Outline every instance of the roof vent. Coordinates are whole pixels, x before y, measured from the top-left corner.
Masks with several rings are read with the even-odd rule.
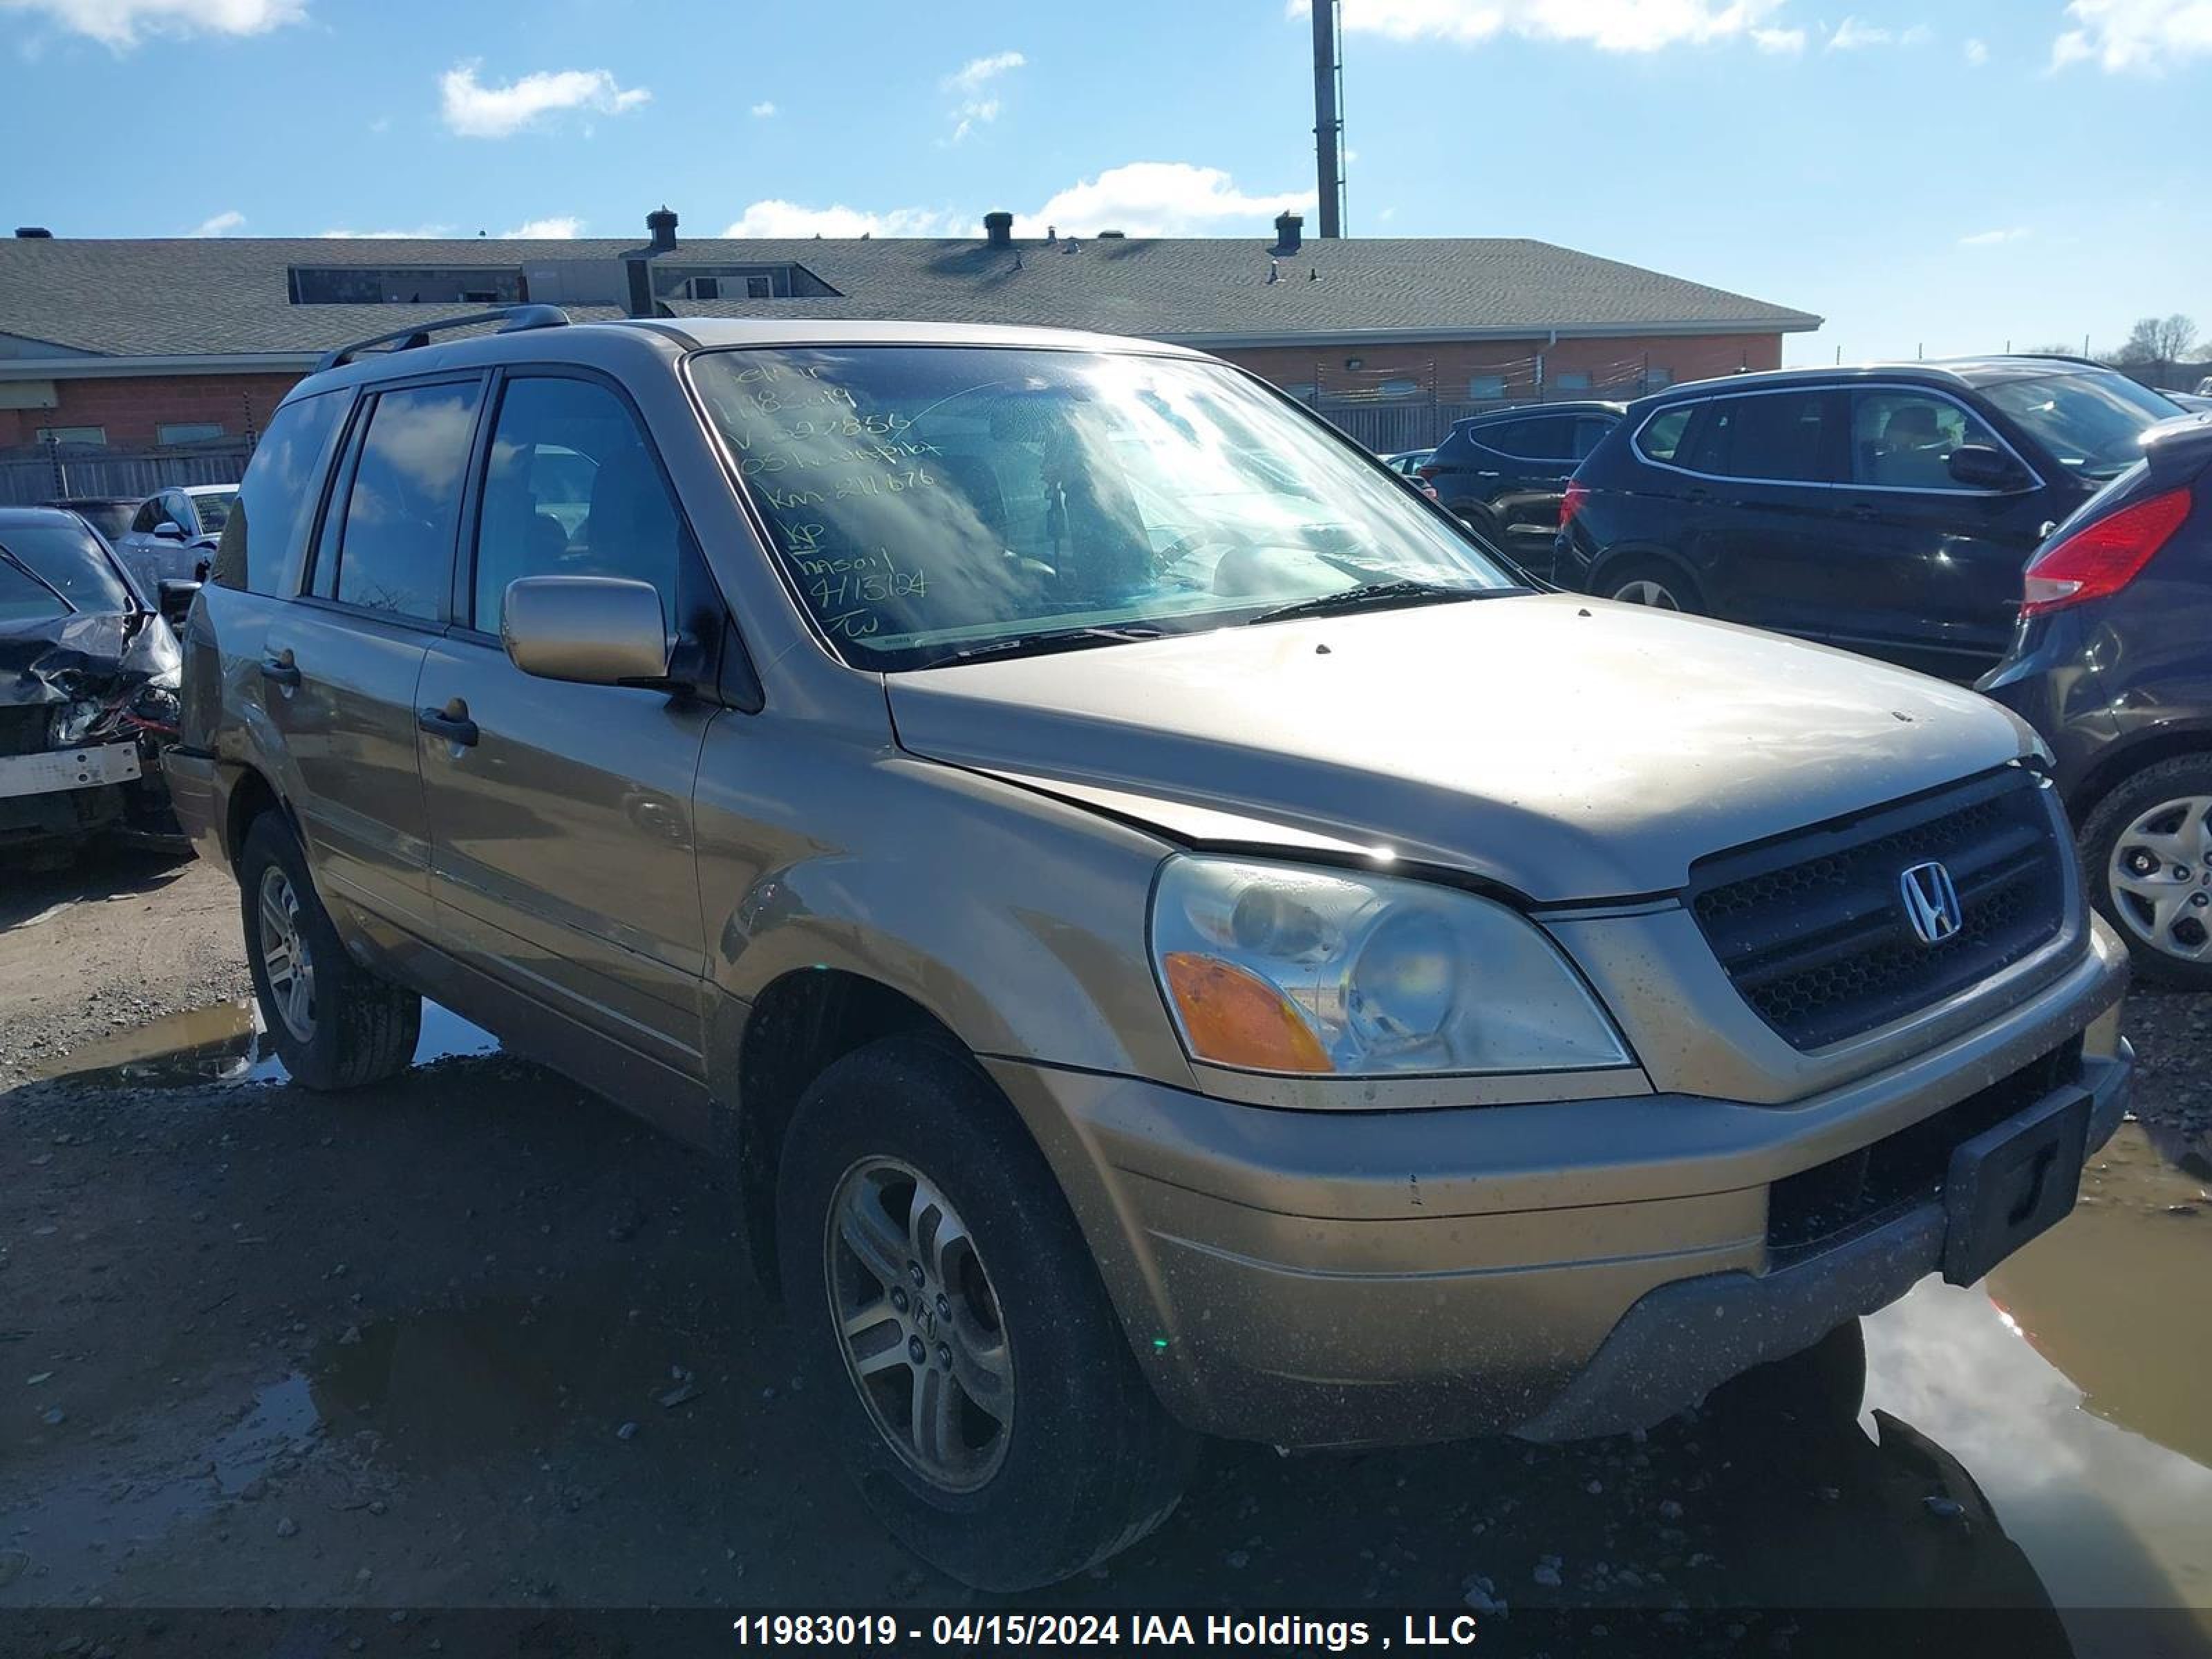
[[[983,220],[988,246],[1001,247],[1011,246],[1013,216],[1010,211],[995,210],[985,214]]]
[[[1284,253],[1296,253],[1301,246],[1303,220],[1302,216],[1285,210],[1274,222],[1277,233],[1277,252]]]
[[[677,246],[678,215],[664,204],[659,209],[648,214],[646,221],[650,236],[650,248],[654,254],[672,252]]]
[[[52,240],[53,233],[46,227],[26,226],[16,228],[14,234],[15,238],[22,240]]]
[[[1118,229],[1102,229],[1095,234],[1095,240],[1126,240],[1126,233]]]

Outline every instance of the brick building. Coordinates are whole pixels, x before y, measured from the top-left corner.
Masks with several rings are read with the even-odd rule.
[[[1560,397],[1629,396],[1672,382],[1779,366],[1783,334],[1820,327],[1819,317],[1535,240],[1484,238],[1305,240],[1296,216],[1279,218],[1271,238],[1012,237],[1011,215],[989,214],[977,239],[678,240],[675,214],[649,215],[647,240],[84,240],[21,233],[0,245],[0,459],[67,453],[244,447],[289,386],[331,346],[473,308],[527,301],[559,304],[577,319],[696,315],[902,319],[1060,325],[1168,339],[1218,352],[1292,391],[1378,448],[1429,442],[1455,414],[1499,404]]]

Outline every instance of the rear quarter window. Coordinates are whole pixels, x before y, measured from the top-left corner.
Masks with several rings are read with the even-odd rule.
[[[268,594],[277,592],[300,549],[320,493],[322,467],[332,434],[350,403],[352,392],[335,391],[299,398],[279,408],[257,446],[224,526],[210,576],[216,585]]]
[[[1675,462],[1695,406],[1685,405],[1660,411],[1647,422],[1637,438],[1636,447],[1649,459],[1668,463]]]

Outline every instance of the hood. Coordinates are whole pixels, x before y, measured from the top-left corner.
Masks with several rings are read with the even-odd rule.
[[[1299,621],[886,677],[898,742],[914,753],[1049,789],[1198,843],[1386,848],[1401,859],[1470,871],[1543,902],[1655,894],[1682,887],[1696,858],[1936,787],[2034,752],[2035,739],[2014,717],[1975,693],[1864,659],[1729,624],[1554,593]]]

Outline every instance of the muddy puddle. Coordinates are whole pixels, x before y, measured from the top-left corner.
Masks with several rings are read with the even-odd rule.
[[[247,1000],[186,1011],[86,1043],[32,1073],[33,1080],[62,1082],[86,1088],[191,1088],[213,1084],[236,1085],[286,1082],[287,1073],[264,1027],[256,1004]],[[499,1047],[495,1037],[440,1006],[425,1001],[414,1063],[420,1066],[438,1059],[491,1053]]]

